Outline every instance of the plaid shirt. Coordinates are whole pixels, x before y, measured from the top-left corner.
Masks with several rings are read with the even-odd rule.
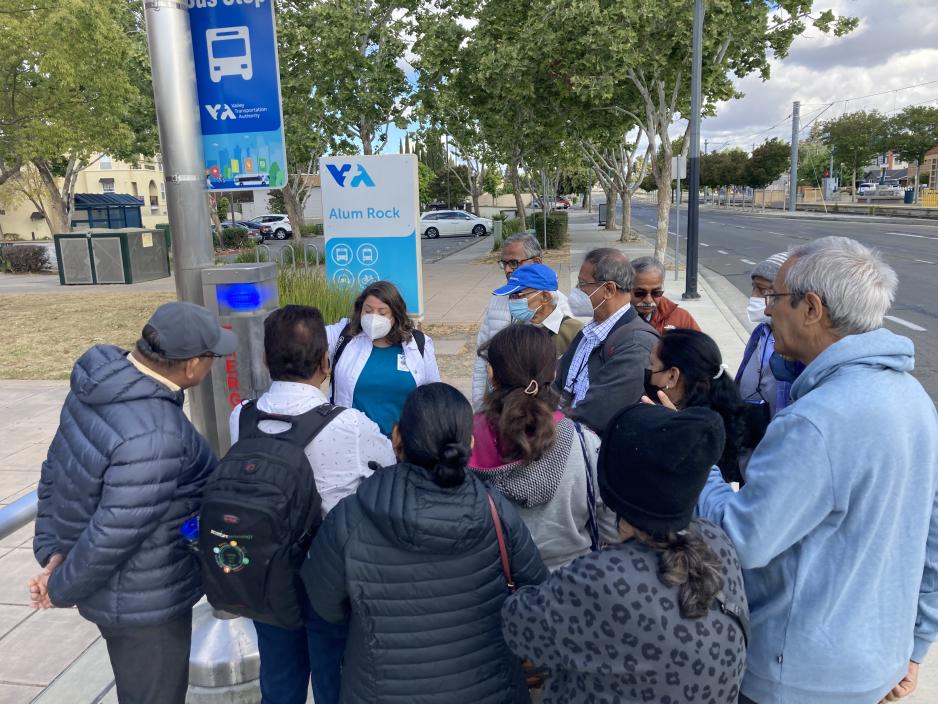
[[[588,371],[588,360],[593,351],[604,342],[612,329],[621,317],[631,308],[631,304],[626,304],[600,324],[592,321],[583,328],[583,336],[578,345],[569,369],[564,389],[568,392],[572,392],[572,403],[574,407],[585,397],[589,389],[590,383]]]

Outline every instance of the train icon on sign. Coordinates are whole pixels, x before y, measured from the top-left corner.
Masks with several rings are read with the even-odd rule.
[[[373,265],[377,262],[378,256],[377,248],[368,242],[359,246],[357,250],[357,258],[360,264],[368,266]]]
[[[207,29],[206,34],[209,72],[211,81],[219,84],[224,76],[240,76],[243,80],[250,81],[253,76],[253,67],[250,43],[250,32],[247,26]]]

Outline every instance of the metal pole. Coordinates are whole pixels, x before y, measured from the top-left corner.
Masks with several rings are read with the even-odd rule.
[[[445,158],[447,182],[447,208],[452,208],[450,185],[450,169],[449,160],[448,137],[448,133],[444,133]]]
[[[546,172],[542,172],[542,198],[543,238],[544,242],[543,246],[546,251],[547,248],[547,211],[548,207],[547,196],[547,185]]]
[[[214,263],[208,200],[205,196],[205,178],[194,62],[186,3],[175,0],[145,0],[144,6],[155,104],[164,166],[167,208],[173,243],[172,250],[177,299],[203,305],[201,271]],[[215,417],[212,384],[208,379],[188,392],[191,418],[197,429],[218,449],[217,431],[212,421]]]
[[[701,297],[697,291],[699,235],[699,207],[698,198],[700,182],[700,133],[701,109],[702,40],[704,15],[704,0],[695,0],[693,43],[693,61],[691,95],[691,125],[689,151],[690,157],[688,178],[689,184],[686,271],[685,291],[682,298],[689,301]]]
[[[675,242],[674,266],[675,265],[674,279],[678,281],[679,257],[680,223],[681,185],[681,156],[678,154],[677,163],[678,167],[676,177],[677,194],[676,195]]]
[[[791,159],[789,193],[789,205],[788,210],[793,213],[796,211],[797,189],[799,148],[800,101],[793,101],[792,124]]]

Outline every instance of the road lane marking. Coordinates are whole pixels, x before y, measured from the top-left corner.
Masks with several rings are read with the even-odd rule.
[[[754,266],[757,264],[756,262],[746,259],[741,258],[740,261],[746,264]]]
[[[788,236],[787,233],[776,232],[772,231],[768,231],[768,234],[770,234],[778,236]]]
[[[936,263],[928,260],[916,259],[915,262],[929,264],[934,265],[932,264]]]
[[[650,224],[644,223],[642,224],[646,227],[648,227],[654,229],[655,227],[655,226]]]
[[[719,253],[725,255],[729,254],[728,253],[727,251],[722,250],[718,250]]]
[[[707,247],[711,246],[710,245],[706,243],[702,242],[698,243],[702,246]]]
[[[889,315],[886,315],[885,318],[895,323],[906,327],[915,331],[923,332],[927,331],[927,329],[898,317]]]
[[[745,229],[745,227],[740,225],[735,225],[733,226],[739,229]]]
[[[898,232],[888,232],[885,234],[914,238],[932,240],[938,240],[938,237],[930,237],[928,236],[915,234]]]

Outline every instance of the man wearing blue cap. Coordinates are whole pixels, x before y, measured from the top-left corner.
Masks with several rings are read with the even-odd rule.
[[[518,267],[509,278],[507,284],[492,291],[494,296],[508,296],[508,307],[513,322],[530,323],[544,327],[553,335],[558,357],[565,353],[573,340],[583,327],[581,321],[565,314],[558,305],[558,281],[556,273],[549,267],[543,264],[536,263]]]
[[[192,607],[203,594],[197,557],[185,546],[179,527],[200,508],[202,488],[217,462],[214,453],[183,412],[184,390],[200,384],[210,372],[214,359],[236,352],[237,335],[221,327],[214,313],[192,303],[174,302],[161,305],[145,326],[134,350],[129,352],[112,345],[95,345],[81,356],[74,367],[59,426],[40,474],[34,553],[44,572],[28,581],[33,608],[77,606],[81,615],[98,626],[106,642],[120,701],[138,704],[184,704],[187,689]]]

